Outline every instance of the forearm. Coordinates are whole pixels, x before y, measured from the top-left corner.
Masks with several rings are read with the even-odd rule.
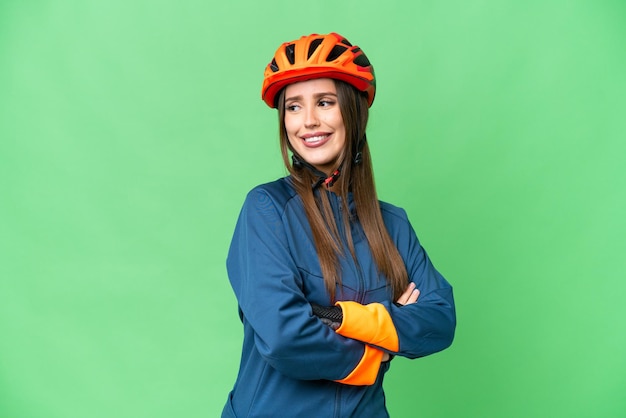
[[[288,327],[282,327],[282,332],[278,329],[273,332],[264,331],[265,340],[255,333],[255,345],[261,356],[275,369],[285,375],[295,379],[304,380],[331,380],[350,385],[369,385],[374,383],[382,362],[384,354],[381,350],[358,341],[341,336],[315,319],[313,324],[306,329],[301,327],[294,327],[291,331]],[[290,332],[296,329],[300,329],[298,336]]]
[[[426,300],[419,303],[410,303],[404,306],[387,302],[375,303],[364,305],[351,301],[343,301],[337,302],[337,306],[317,312],[325,313],[330,310],[335,309],[332,327],[338,334],[378,347],[394,354],[412,358],[424,356],[441,350],[449,346],[453,339],[456,322],[451,288],[442,289],[425,296]]]

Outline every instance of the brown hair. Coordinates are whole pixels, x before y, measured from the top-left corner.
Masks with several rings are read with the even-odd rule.
[[[341,174],[335,183],[334,188],[346,203],[349,190],[353,193],[357,216],[362,226],[379,273],[385,276],[396,300],[405,290],[408,276],[405,265],[384,224],[375,188],[371,158],[367,142],[363,143],[361,164],[354,164],[354,158],[360,140],[364,138],[369,115],[367,96],[345,82],[334,80],[337,91],[338,101],[346,132],[346,144],[337,161],[337,167],[341,166]],[[350,214],[346,205],[342,205],[344,222],[342,226],[336,224],[326,191],[314,194],[312,186],[318,179],[311,171],[305,168],[297,168],[292,165],[289,154],[292,150],[289,142],[284,123],[285,109],[284,88],[278,96],[278,107],[280,144],[283,160],[294,181],[295,189],[303,202],[307,218],[311,227],[325,285],[333,301],[335,301],[335,288],[342,283],[338,257],[344,255],[339,232],[340,227],[344,228],[349,250],[358,267],[350,228]]]

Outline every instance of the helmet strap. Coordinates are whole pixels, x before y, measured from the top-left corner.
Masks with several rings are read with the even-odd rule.
[[[358,165],[362,163],[362,150],[367,140],[366,135],[365,133],[362,138],[358,141],[356,149],[356,152],[353,159],[353,164]]]
[[[305,168],[307,169],[318,178],[317,181],[312,184],[312,189],[314,190],[323,184],[328,188],[332,187],[341,174],[341,172],[339,168],[334,171],[329,177],[323,172],[319,170],[294,153],[292,155],[292,164],[294,168],[299,169]]]

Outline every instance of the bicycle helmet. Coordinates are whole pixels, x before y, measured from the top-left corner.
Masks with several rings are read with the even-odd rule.
[[[338,79],[350,84],[359,90],[367,93],[369,106],[373,103],[376,85],[373,67],[364,53],[358,46],[354,46],[344,37],[336,33],[332,33],[325,35],[312,34],[293,41],[284,43],[277,49],[271,62],[265,69],[262,91],[262,98],[272,109],[277,107],[276,99],[279,92],[287,85],[296,82],[319,78],[329,78]]]

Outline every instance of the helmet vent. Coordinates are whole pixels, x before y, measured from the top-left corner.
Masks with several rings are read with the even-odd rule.
[[[310,45],[308,51],[307,59],[309,59],[317,49],[319,45],[323,42],[323,38],[320,38],[313,40]]]
[[[290,44],[285,46],[285,53],[288,60],[292,66],[295,62],[295,46],[294,44]]]
[[[339,57],[344,52],[349,48],[339,45],[335,45],[331,51],[326,59],[327,62],[333,61]]]
[[[343,38],[340,42],[343,44],[348,46],[349,47],[353,46],[352,45],[347,39]]]
[[[275,59],[274,58],[270,64],[270,68],[272,71],[273,72],[278,72],[279,70],[279,68],[277,64]]]
[[[371,64],[367,57],[366,58],[365,54],[361,54],[352,61],[357,65],[361,67],[367,67],[371,66]]]

